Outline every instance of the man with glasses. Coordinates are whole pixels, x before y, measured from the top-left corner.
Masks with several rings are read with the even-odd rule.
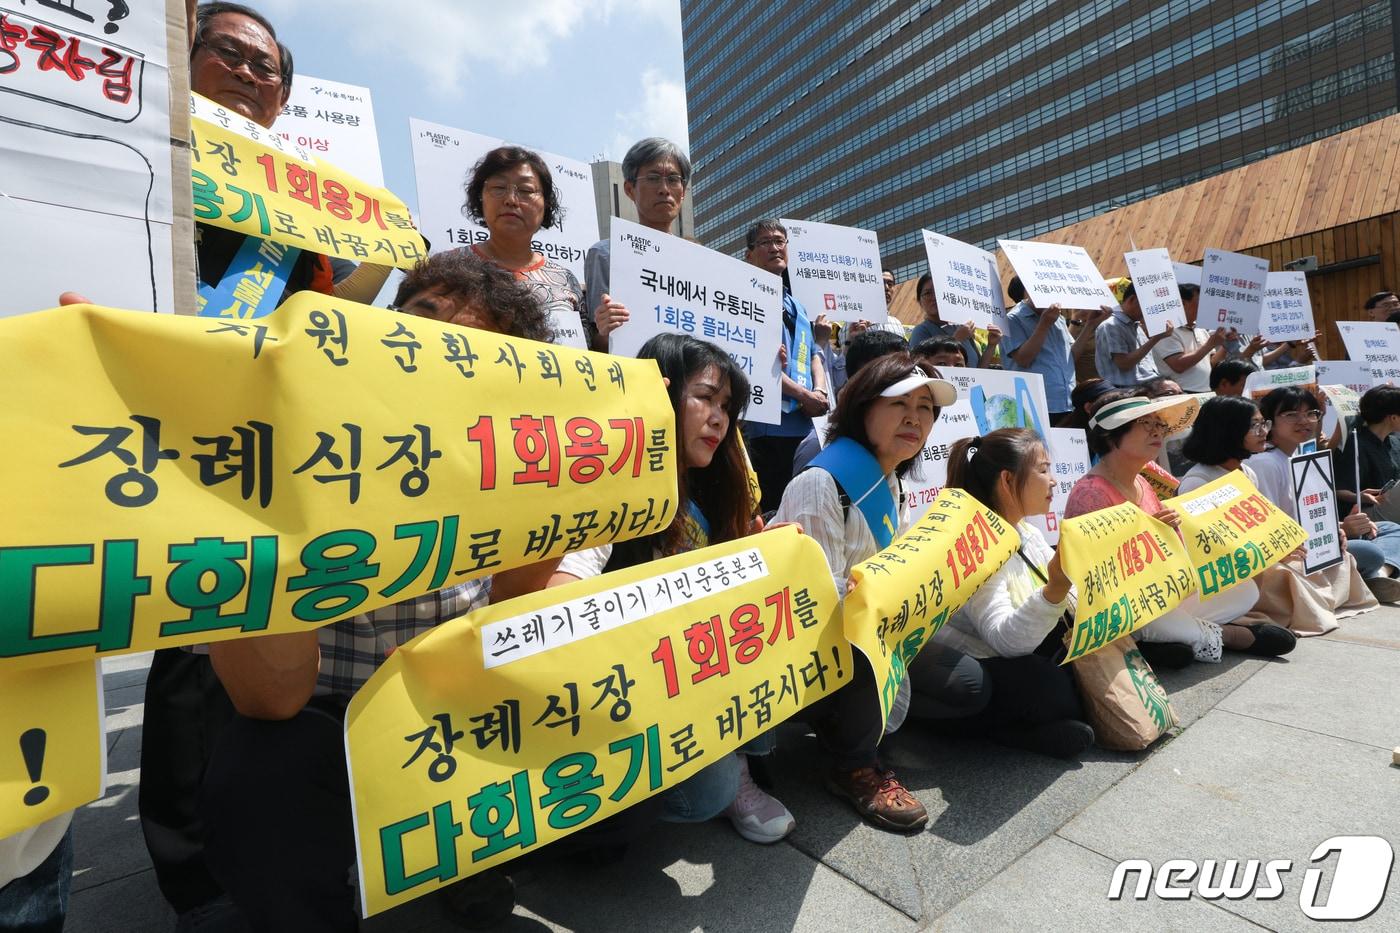
[[[1369,297],[1364,305],[1366,319],[1375,322],[1386,322],[1390,316],[1400,311],[1400,299],[1395,292],[1385,290],[1376,293]]]
[[[623,159],[624,194],[635,203],[639,224],[662,233],[670,234],[689,187],[692,165],[686,153],[673,142],[659,137],[651,137],[639,141],[630,148]],[[585,303],[597,326],[594,349],[606,351],[608,334],[629,319],[628,308],[610,297],[610,239],[598,240],[588,251],[585,260]]]

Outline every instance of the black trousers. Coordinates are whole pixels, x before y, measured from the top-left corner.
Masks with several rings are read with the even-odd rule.
[[[766,514],[778,508],[784,491],[792,478],[792,471],[795,455],[802,438],[765,435],[750,439],[745,437],[745,443],[761,489],[761,512]]]
[[[222,890],[205,865],[203,845],[204,827],[198,811],[198,795],[209,757],[222,732],[235,715],[232,704],[218,679],[207,656],[170,648],[155,651],[146,683],[140,762],[141,778],[138,799],[139,820],[161,893],[177,913],[184,913],[221,896]]]
[[[956,696],[971,689],[966,670],[924,661],[927,648],[909,665],[913,691],[910,716],[927,722],[937,732],[960,735],[986,735],[1002,729],[1032,727],[1066,719],[1084,720],[1084,712],[1070,671],[1038,655],[1011,658],[995,657],[974,660],[981,672],[981,691],[989,699],[979,712],[955,720],[939,713],[948,696]]]

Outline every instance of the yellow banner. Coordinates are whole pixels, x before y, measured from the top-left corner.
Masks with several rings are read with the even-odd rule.
[[[886,719],[910,661],[948,619],[1016,550],[1021,540],[1014,527],[963,490],[944,488],[921,521],[885,549],[852,570],[856,588],[847,595],[842,613],[845,637],[869,659],[880,692],[882,715]]]
[[[1138,629],[1176,607],[1193,589],[1192,569],[1184,546],[1173,530],[1128,502],[1067,520],[1062,524],[1059,551],[1064,571],[1077,590],[1075,624],[1064,664],[1086,655]]]
[[[1306,542],[1307,536],[1301,526],[1259,493],[1242,471],[1237,470],[1174,500],[1172,506],[1181,514],[1181,530],[1194,571],[1196,587],[1202,598],[1209,598],[1257,575]]]
[[[0,372],[5,372],[10,435],[0,549],[0,657],[9,668],[275,632],[301,631],[449,585],[583,548],[659,532],[676,517],[674,416],[655,364],[510,338],[301,292],[263,323],[133,313],[80,305],[0,320]]]
[[[685,779],[851,680],[851,654],[834,619],[839,607],[829,574],[809,572],[825,563],[818,544],[786,527],[513,600],[437,627],[397,650],[350,703],[346,727],[364,913],[369,916],[584,828]]]
[[[1175,496],[1181,482],[1153,461],[1149,461],[1139,473],[1149,483],[1160,500],[1165,500]]]
[[[0,839],[97,799],[104,793],[105,776],[103,714],[98,662],[90,660],[20,671],[7,671],[0,679]]]
[[[192,94],[190,128],[191,173],[195,220],[344,260],[410,269],[428,253],[404,203],[387,190],[370,185],[286,141],[277,134],[198,95]]]

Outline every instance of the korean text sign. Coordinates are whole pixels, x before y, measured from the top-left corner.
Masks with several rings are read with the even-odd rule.
[[[686,779],[851,680],[853,659],[835,618],[839,606],[829,574],[808,572],[825,561],[817,543],[789,527],[511,600],[439,626],[397,650],[352,701],[345,724],[365,914],[372,914],[508,860],[600,820]]]
[[[1154,335],[1185,324],[1185,312],[1172,261],[1166,248],[1158,248],[1125,253],[1125,260],[1142,313],[1147,334]]]
[[[923,229],[922,233],[941,320],[960,323],[972,322],[976,328],[996,327],[1007,331],[1006,313],[995,258],[991,253],[948,236]]]
[[[1126,503],[1065,520],[1061,526],[1059,549],[1063,567],[1078,593],[1074,626],[1065,663],[1087,655],[1142,627],[1176,607],[1193,589],[1192,569],[1184,546],[1173,530],[1130,503]]]
[[[873,231],[816,222],[782,219],[788,235],[788,272],[794,297],[806,308],[813,319],[823,314],[832,321],[864,321],[883,322],[889,317],[884,292],[878,240]]]
[[[1267,272],[1260,332],[1271,342],[1311,340],[1316,332],[1308,285],[1305,273],[1296,271]]]
[[[1044,309],[1056,304],[1065,309],[1095,309],[1115,306],[1117,302],[1090,256],[1082,247],[1027,241],[998,240],[999,247],[1003,250],[1036,307]]]
[[[749,378],[751,395],[746,420],[775,425],[781,421],[781,384],[778,358],[783,326],[782,280],[772,273],[675,236],[664,234],[617,217],[612,220],[610,269],[612,297],[630,308],[630,320],[610,334],[610,352],[633,357],[647,340],[659,333],[684,333],[713,343],[725,350]]]
[[[1054,484],[1051,491],[1052,499],[1049,511],[1043,515],[1027,515],[1027,520],[1041,530],[1049,544],[1057,544],[1070,491],[1078,480],[1088,473],[1091,465],[1091,459],[1085,430],[1078,428],[1048,428],[1048,449],[1051,471]]]
[[[845,598],[842,620],[846,638],[865,655],[871,665],[880,695],[882,715],[886,719],[910,662],[954,612],[1014,553],[1021,542],[1015,528],[963,490],[944,488],[923,519],[879,553],[852,570],[855,587]]]
[[[1376,384],[1400,384],[1400,325],[1389,322],[1349,321],[1338,321],[1337,327],[1351,360],[1364,363],[1369,367]]]
[[[1246,379],[1244,390],[1245,394],[1256,401],[1260,400],[1276,388],[1297,387],[1313,390],[1318,383],[1316,367],[1311,363],[1304,366],[1262,370],[1250,373]]]
[[[1201,291],[1198,308],[1197,326],[1210,329],[1222,326],[1235,329],[1244,334],[1260,333],[1261,311],[1269,265],[1267,261],[1253,256],[1209,248],[1205,253],[1201,277]]]
[[[0,364],[11,386],[13,445],[0,562],[0,667],[16,667],[274,632],[301,631],[442,587],[585,547],[658,532],[676,517],[674,417],[654,364],[509,338],[301,292],[260,325],[178,316],[133,314],[83,305],[0,320]]]
[[[1202,599],[1208,599],[1259,574],[1305,542],[1306,536],[1301,527],[1258,492],[1242,471],[1237,470],[1189,493],[1175,497],[1170,504],[1181,516],[1180,532],[1186,544],[1198,591]]]
[[[332,257],[407,269],[426,256],[425,245],[403,203],[391,193],[362,181],[265,128],[194,93],[190,100],[190,142],[195,220]]]
[[[1304,569],[1308,574],[1340,564],[1345,558],[1340,527],[1340,509],[1335,492],[1333,451],[1322,450],[1311,454],[1296,456],[1290,459],[1290,475],[1299,522],[1307,537]]]
[[[298,73],[290,96],[276,122],[274,131],[284,139],[351,172],[356,178],[383,188],[383,171],[370,89]]]

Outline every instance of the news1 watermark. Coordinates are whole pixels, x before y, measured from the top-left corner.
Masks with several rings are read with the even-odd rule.
[[[1116,865],[1108,890],[1109,900],[1145,900],[1150,896],[1165,900],[1186,900],[1196,896],[1208,901],[1277,900],[1296,887],[1299,909],[1310,919],[1322,921],[1355,921],[1367,918],[1379,908],[1386,895],[1395,855],[1389,842],[1378,836],[1334,836],[1317,845],[1310,856],[1310,863],[1326,863],[1335,852],[1337,857],[1331,867],[1307,867],[1299,879],[1292,860],[1227,859],[1223,861],[1209,860],[1170,859],[1155,867],[1147,860],[1133,858]],[[1322,882],[1330,871],[1330,886],[1324,890]]]

